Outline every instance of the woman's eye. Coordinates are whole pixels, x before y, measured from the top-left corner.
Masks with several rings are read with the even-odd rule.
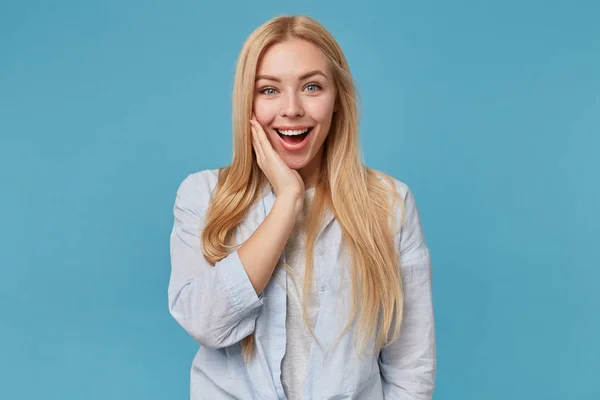
[[[318,90],[319,88],[320,90],[320,86],[316,84],[310,84],[306,86],[306,88],[309,92],[313,92]],[[313,88],[313,90],[310,89]]]
[[[261,93],[268,95],[274,94],[275,90],[274,88],[266,88],[261,90]]]

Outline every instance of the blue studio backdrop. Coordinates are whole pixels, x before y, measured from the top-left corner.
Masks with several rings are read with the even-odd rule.
[[[362,99],[361,142],[367,164],[405,181],[415,192],[433,262],[438,355],[437,400],[600,399],[598,377],[600,358],[600,49],[600,3],[593,1],[371,1],[295,0],[261,1],[37,1],[0,3],[0,399],[145,399],[189,399],[189,369],[197,345],[170,317],[167,306],[167,287],[170,267],[168,240],[173,220],[172,209],[178,184],[191,172],[224,166],[231,161],[231,95],[235,62],[244,39],[259,25],[278,14],[309,14],[332,31],[346,53]]]

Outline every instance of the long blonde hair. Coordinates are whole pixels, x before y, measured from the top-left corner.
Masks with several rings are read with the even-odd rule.
[[[342,244],[351,256],[352,304],[351,317],[342,333],[346,331],[354,319],[359,315],[359,333],[363,340],[377,333],[374,345],[382,347],[397,339],[402,319],[403,301],[402,283],[397,245],[393,240],[398,226],[394,226],[394,206],[399,198],[392,179],[388,176],[363,165],[359,149],[357,93],[345,56],[332,35],[317,21],[307,16],[278,16],[268,21],[253,32],[244,43],[237,62],[233,95],[233,160],[230,165],[220,170],[218,182],[206,216],[206,223],[201,239],[205,258],[213,265],[240,244],[230,244],[235,229],[247,215],[249,208],[260,199],[263,188],[268,182],[258,165],[252,148],[249,122],[251,118],[256,70],[260,57],[269,46],[293,38],[306,40],[316,46],[328,61],[337,91],[336,105],[329,133],[324,143],[325,149],[319,178],[311,208],[306,220],[306,263],[305,282],[311,282],[313,275],[313,251],[316,237],[327,208],[332,212],[342,231]],[[246,362],[255,350],[254,334],[242,339],[242,352]],[[303,299],[307,298],[308,285],[304,285]],[[306,323],[306,300],[303,305]]]

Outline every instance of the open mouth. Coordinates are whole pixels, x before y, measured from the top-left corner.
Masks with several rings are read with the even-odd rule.
[[[292,145],[302,143],[311,132],[313,128],[312,127],[302,131],[287,131],[284,135],[280,130],[276,129],[277,133],[283,141]]]

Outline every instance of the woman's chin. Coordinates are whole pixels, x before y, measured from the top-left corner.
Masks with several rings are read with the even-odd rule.
[[[305,163],[296,161],[292,161],[284,160],[284,161],[289,168],[294,170],[298,170],[303,168],[305,167]]]
[[[291,169],[297,170],[305,167],[307,163],[305,162],[304,158],[297,157],[291,156],[291,158],[289,154],[279,154],[282,159],[287,166]]]

